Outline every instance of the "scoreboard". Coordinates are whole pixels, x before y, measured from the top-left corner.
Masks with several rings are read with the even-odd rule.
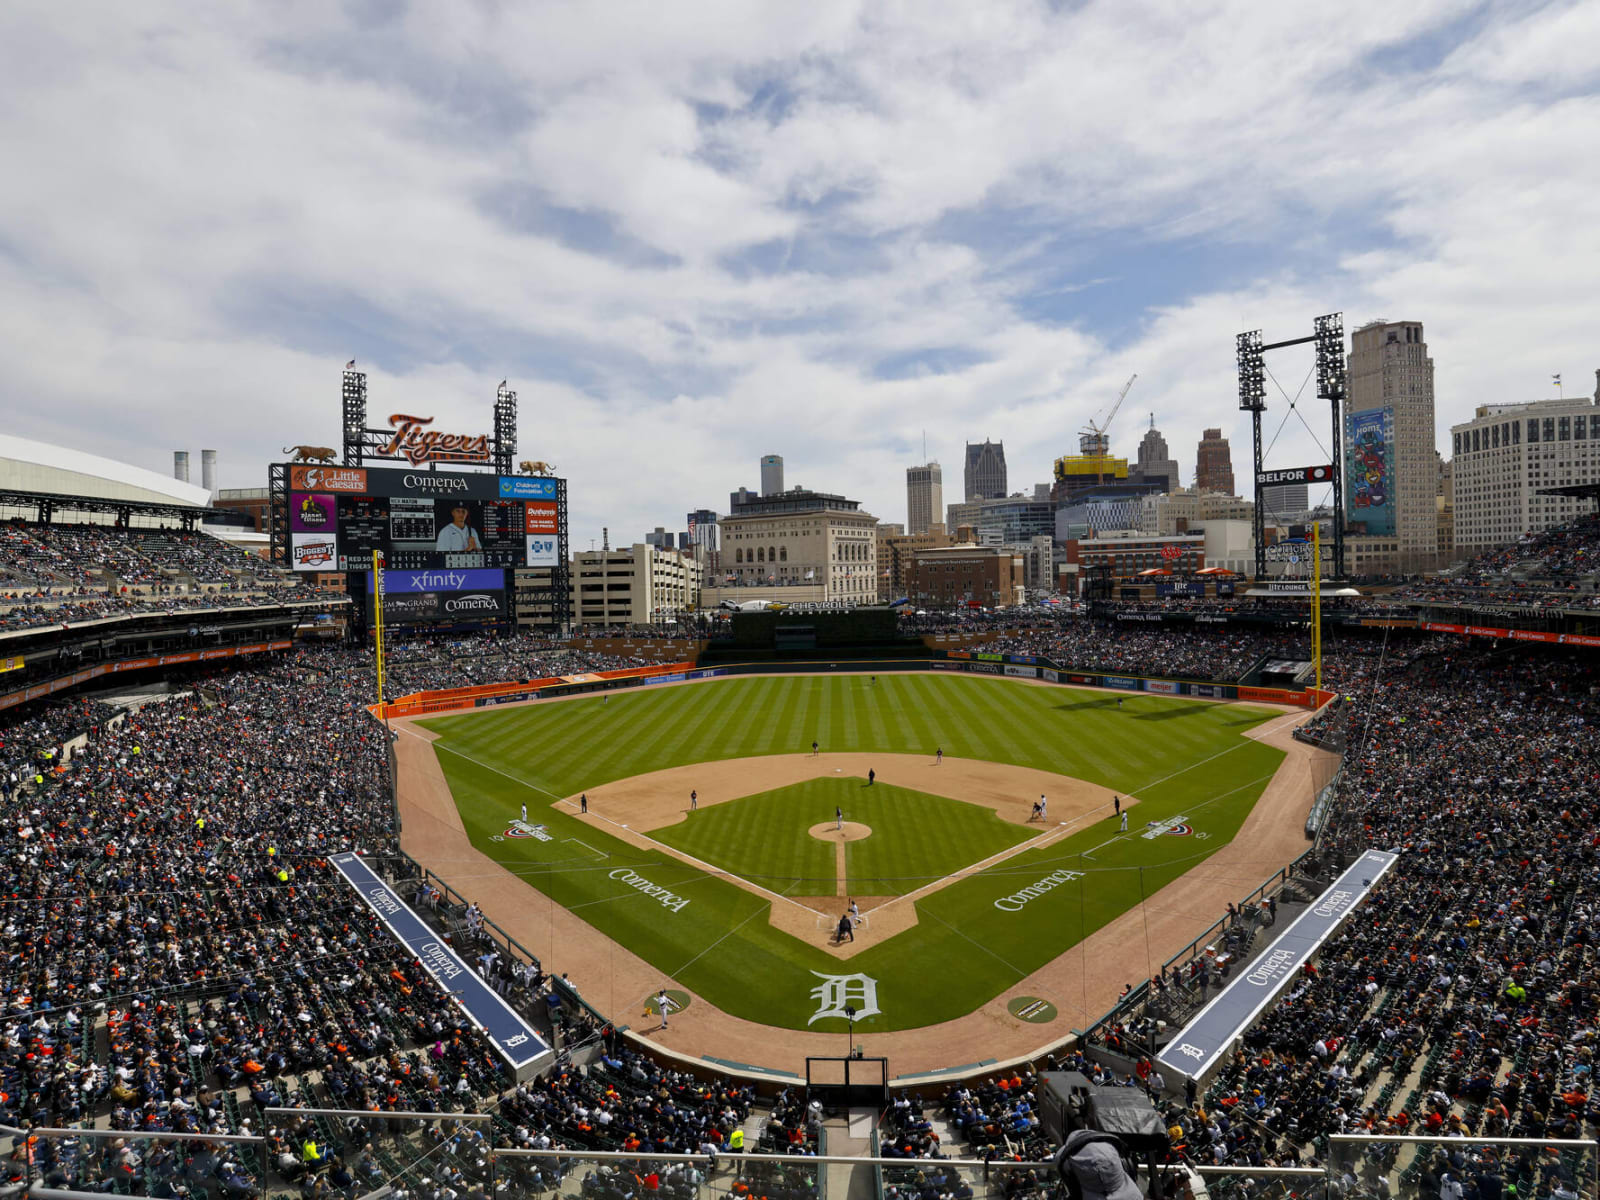
[[[289,467],[290,564],[299,572],[370,570],[373,551],[382,552],[389,567],[399,569],[497,569],[558,565],[564,515],[558,497],[558,481],[553,478],[370,468],[303,466]]]

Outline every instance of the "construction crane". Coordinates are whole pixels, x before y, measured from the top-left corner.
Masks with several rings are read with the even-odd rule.
[[[1108,431],[1123,401],[1137,378],[1136,372],[1124,385],[1112,405],[1103,422],[1099,423],[1092,419],[1088,421],[1087,427],[1080,431],[1080,453],[1085,456],[1104,457],[1109,453]]]

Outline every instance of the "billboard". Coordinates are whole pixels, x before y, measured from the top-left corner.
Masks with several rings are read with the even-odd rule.
[[[386,624],[453,623],[501,620],[508,616],[504,571],[500,569],[444,569],[383,570],[383,616]],[[367,589],[369,596],[375,592],[377,582],[375,574],[367,572]]]
[[[291,566],[300,571],[366,570],[376,550],[391,567],[407,569],[498,569],[558,565],[565,531],[559,479],[365,467],[289,466],[288,520]]]
[[[1392,536],[1395,532],[1393,476],[1394,472],[1393,407],[1385,407],[1349,414],[1346,418],[1345,440],[1346,446],[1345,484],[1347,521],[1365,523],[1369,534]]]

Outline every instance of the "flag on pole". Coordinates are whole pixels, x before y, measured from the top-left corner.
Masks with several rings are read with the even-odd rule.
[[[346,365],[345,369],[350,370],[354,369],[356,365],[356,359],[351,359]]]

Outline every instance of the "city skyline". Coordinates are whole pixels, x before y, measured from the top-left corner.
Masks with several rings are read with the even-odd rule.
[[[174,444],[217,448],[222,488],[259,487],[283,444],[337,445],[339,367],[353,357],[369,375],[375,411],[434,416],[437,430],[484,433],[499,379],[520,391],[520,458],[548,460],[570,480],[574,546],[610,528],[644,529],[755,481],[751,463],[780,448],[793,481],[854,496],[884,520],[903,516],[905,467],[935,458],[954,468],[965,439],[1004,441],[1012,492],[1029,490],[1137,371],[1138,384],[1109,429],[1114,454],[1132,459],[1151,412],[1187,477],[1203,427],[1250,445],[1234,394],[1233,335],[1260,327],[1268,341],[1305,335],[1314,315],[1342,310],[1348,331],[1376,319],[1425,323],[1437,368],[1435,446],[1478,406],[1546,399],[1551,375],[1586,382],[1595,368],[1584,262],[1600,258],[1600,233],[1586,215],[1600,170],[1581,149],[1599,119],[1596,6],[1349,5],[1259,21],[1244,7],[1158,17],[1115,6],[997,3],[900,12],[841,5],[638,12],[626,22],[576,10],[340,9],[193,14],[161,3],[109,10],[88,23],[51,7],[9,9],[0,19],[9,102],[0,114],[18,186],[0,198],[1,394],[16,433],[168,472]],[[1299,390],[1310,356],[1274,355],[1268,423]],[[1274,466],[1325,461],[1293,419],[1273,453]]]

